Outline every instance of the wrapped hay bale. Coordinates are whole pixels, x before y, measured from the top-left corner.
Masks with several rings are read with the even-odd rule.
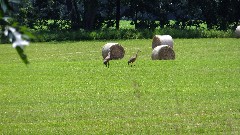
[[[122,59],[124,57],[125,51],[124,49],[120,44],[116,43],[108,43],[104,45],[102,49],[102,53],[103,59],[108,55],[108,52],[110,52],[111,59]]]
[[[172,49],[173,47],[173,40],[171,36],[169,35],[155,35],[153,38],[152,45],[152,49],[153,49],[158,46],[163,45],[169,45]]]
[[[152,60],[174,60],[175,58],[175,53],[172,48],[173,47],[171,47],[168,45],[161,45],[156,47],[155,47],[152,52]]]
[[[235,33],[238,39],[239,37],[240,39],[240,26],[238,26],[235,31]]]

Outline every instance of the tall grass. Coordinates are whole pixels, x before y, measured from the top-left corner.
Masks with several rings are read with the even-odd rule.
[[[115,40],[124,46],[126,52],[125,57],[121,60],[110,61],[110,68],[106,68],[102,63],[101,48],[107,41],[54,42],[48,43],[34,43],[27,48],[26,52],[31,63],[27,68],[18,57],[14,49],[9,45],[4,45],[0,46],[0,121],[0,133],[3,134],[240,134],[240,106],[239,102],[240,96],[240,85],[239,81],[240,75],[240,64],[239,57],[240,51],[239,40],[235,39],[175,39],[174,50],[176,54],[176,60],[170,61],[151,61],[151,39],[143,40]],[[127,62],[128,58],[134,54],[139,48],[141,51],[134,67],[128,67]]]

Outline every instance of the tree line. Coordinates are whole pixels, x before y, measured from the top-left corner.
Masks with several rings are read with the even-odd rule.
[[[227,30],[236,28],[240,21],[240,0],[153,0],[149,1],[145,0],[22,0],[21,3],[13,6],[18,10],[15,10],[14,15],[19,23],[33,29],[62,30],[62,29],[73,30],[77,30],[81,29],[88,30],[96,30],[105,27],[107,28],[112,27],[119,29],[120,24],[119,23],[122,19],[130,21],[135,27],[135,29],[155,29],[158,27],[162,28],[167,27],[171,27],[179,29],[184,29],[189,26],[193,26],[200,29],[202,23],[206,24],[207,29]],[[171,20],[173,20],[173,24]]]

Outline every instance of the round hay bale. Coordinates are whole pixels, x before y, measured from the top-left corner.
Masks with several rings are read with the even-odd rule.
[[[175,58],[175,53],[172,48],[168,45],[161,45],[156,47],[155,47],[152,52],[152,60],[174,60]]]
[[[110,53],[111,59],[122,59],[124,57],[125,51],[124,49],[120,44],[116,43],[108,43],[104,45],[102,49],[102,54],[103,60],[108,54],[109,51]]]
[[[155,35],[153,38],[152,45],[152,49],[153,49],[158,46],[163,45],[169,45],[172,49],[173,47],[173,40],[171,36],[169,35]]]
[[[235,29],[235,33],[238,39],[239,37],[240,39],[240,26],[237,26],[236,31]]]

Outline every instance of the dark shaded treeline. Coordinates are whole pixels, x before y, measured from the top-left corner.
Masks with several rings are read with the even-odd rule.
[[[157,27],[163,28],[164,27],[173,27],[179,29],[184,29],[189,26],[201,27],[200,23],[206,23],[208,29],[216,29],[221,30],[234,29],[240,22],[240,0],[153,0],[149,1],[143,0],[29,0],[22,0],[21,4],[16,6],[17,9],[14,14],[20,23],[30,28],[40,29],[57,30],[63,29],[76,30],[82,29],[87,30],[96,30],[105,27],[114,27],[119,30],[119,21],[122,19],[130,20],[132,25],[134,25],[136,29],[154,29]],[[175,23],[170,23],[170,20],[174,20]]]

